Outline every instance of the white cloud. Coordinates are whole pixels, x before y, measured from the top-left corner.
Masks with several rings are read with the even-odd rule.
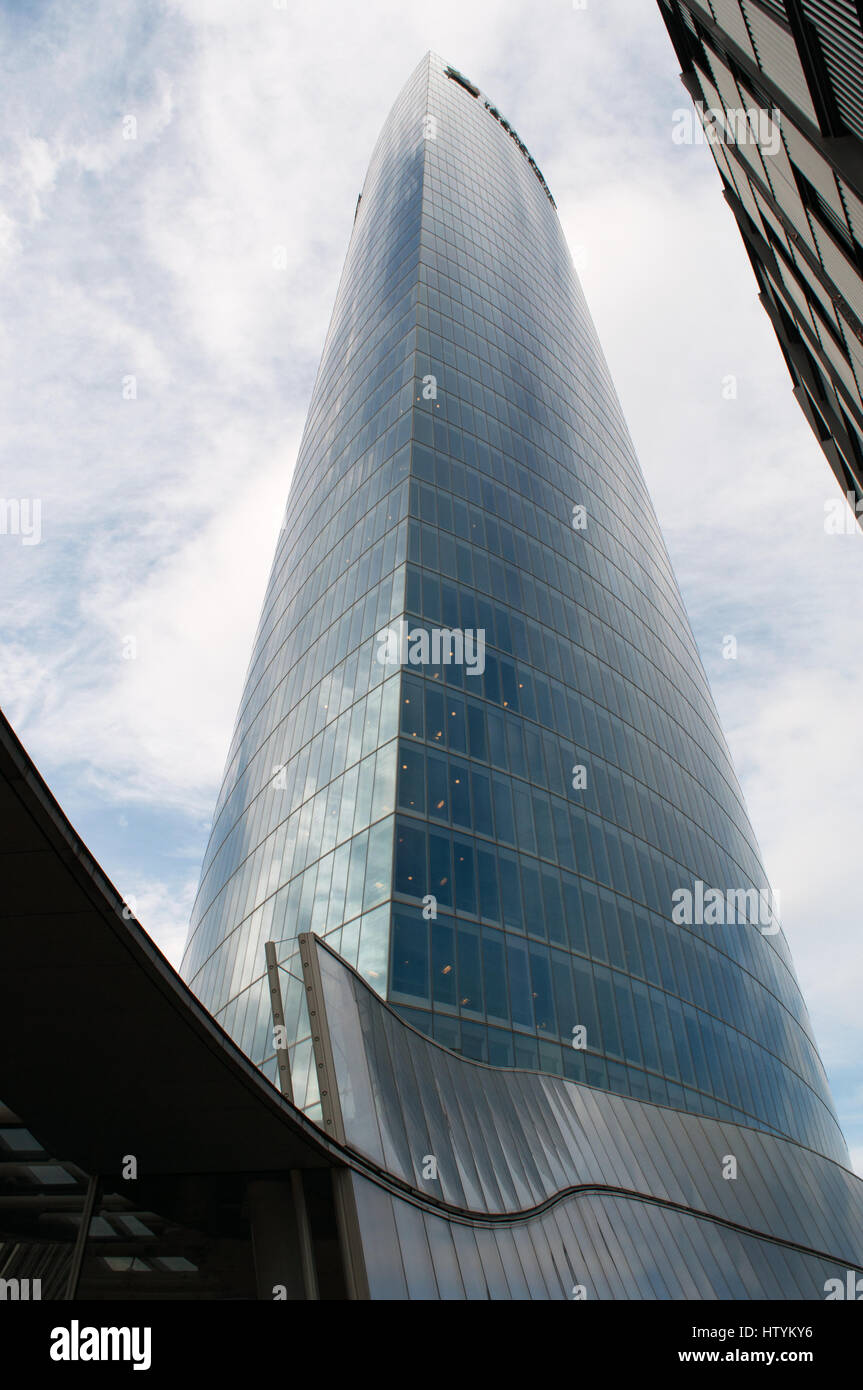
[[[185,943],[189,918],[196,888],[196,879],[187,879],[178,893],[177,886],[132,875],[130,879],[131,886],[124,898],[130,912],[142,925],[174,967],[178,968]]]

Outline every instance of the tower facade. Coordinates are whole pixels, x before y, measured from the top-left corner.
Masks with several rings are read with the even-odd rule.
[[[274,942],[280,970],[293,1099],[316,1120],[322,1115],[297,937],[314,932],[417,1029],[474,1062],[560,1076],[593,1088],[789,1138],[843,1164],[848,1157],[774,902],[664,543],[544,177],[520,135],[468,78],[428,54],[396,100],[371,159],[320,366],[210,835],[182,974],[243,1049],[275,1079],[277,1065],[264,943]]]
[[[761,299],[779,340],[794,386],[794,392],[858,520],[863,516],[863,24],[860,0],[660,0],[660,8],[681,65],[683,81],[697,108],[757,279]],[[839,499],[827,508],[827,529],[841,529],[846,518]]]

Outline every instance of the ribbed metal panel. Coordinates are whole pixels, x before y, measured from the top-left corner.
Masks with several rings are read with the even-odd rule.
[[[840,116],[850,131],[863,139],[863,38],[855,0],[802,0],[803,12],[816,28],[830,81]]]
[[[840,181],[841,194],[848,214],[849,221],[855,238],[859,245],[863,248],[863,202],[857,196],[844,179]]]
[[[684,3],[680,7],[681,17],[686,25],[690,30],[694,34],[698,37],[696,26],[689,8]]]
[[[834,174],[828,163],[821,157],[808,138],[800,132],[792,122],[786,120],[783,124],[783,131],[790,158],[827,204],[844,229],[844,235],[848,235],[844,210],[839,194]]]
[[[754,57],[754,51],[740,7],[738,0],[710,0],[711,8],[715,16],[718,25],[739,47],[749,55]]]
[[[757,0],[762,9],[766,10],[772,16],[780,21],[787,22],[787,11],[783,0]]]
[[[779,24],[751,0],[743,0],[743,5],[761,68],[788,96],[789,100],[817,126],[818,122],[805,74],[795,42],[788,30]]]

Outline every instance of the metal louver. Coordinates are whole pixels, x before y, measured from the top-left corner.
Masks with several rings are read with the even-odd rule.
[[[816,28],[826,68],[840,116],[849,130],[859,138],[863,138],[863,36],[855,0],[802,0],[803,14]]]

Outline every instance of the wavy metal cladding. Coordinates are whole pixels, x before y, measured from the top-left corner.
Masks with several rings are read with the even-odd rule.
[[[863,1272],[863,1181],[818,1153],[763,1133],[609,1094],[555,1077],[486,1067],[449,1053],[407,1026],[343,962],[312,938],[303,937],[303,957],[314,952],[320,984],[316,990],[318,1049],[324,1085],[337,1093],[339,1138],[413,1193],[389,1190],[355,1171],[353,1181],[371,1298],[571,1298],[579,1285],[589,1299],[824,1299],[829,1279],[846,1288],[848,1271]],[[736,1161],[736,1177],[726,1178],[729,1157]]]
[[[208,848],[184,962],[184,976],[251,1057],[276,1077],[263,943],[278,942],[294,1097],[317,1120],[322,1114],[296,947],[297,934],[313,930],[412,1022],[451,1050],[496,1065],[559,1074],[604,1090],[789,1136],[844,1162],[846,1152],[785,940],[753,924],[681,927],[670,920],[675,889],[766,890],[767,879],[658,524],[536,154],[497,106],[470,81],[429,54],[398,97],[371,158],[319,371]],[[484,634],[483,665],[381,666],[376,633],[404,620],[412,630]],[[572,1048],[573,1029],[584,1026],[586,1050]]]

